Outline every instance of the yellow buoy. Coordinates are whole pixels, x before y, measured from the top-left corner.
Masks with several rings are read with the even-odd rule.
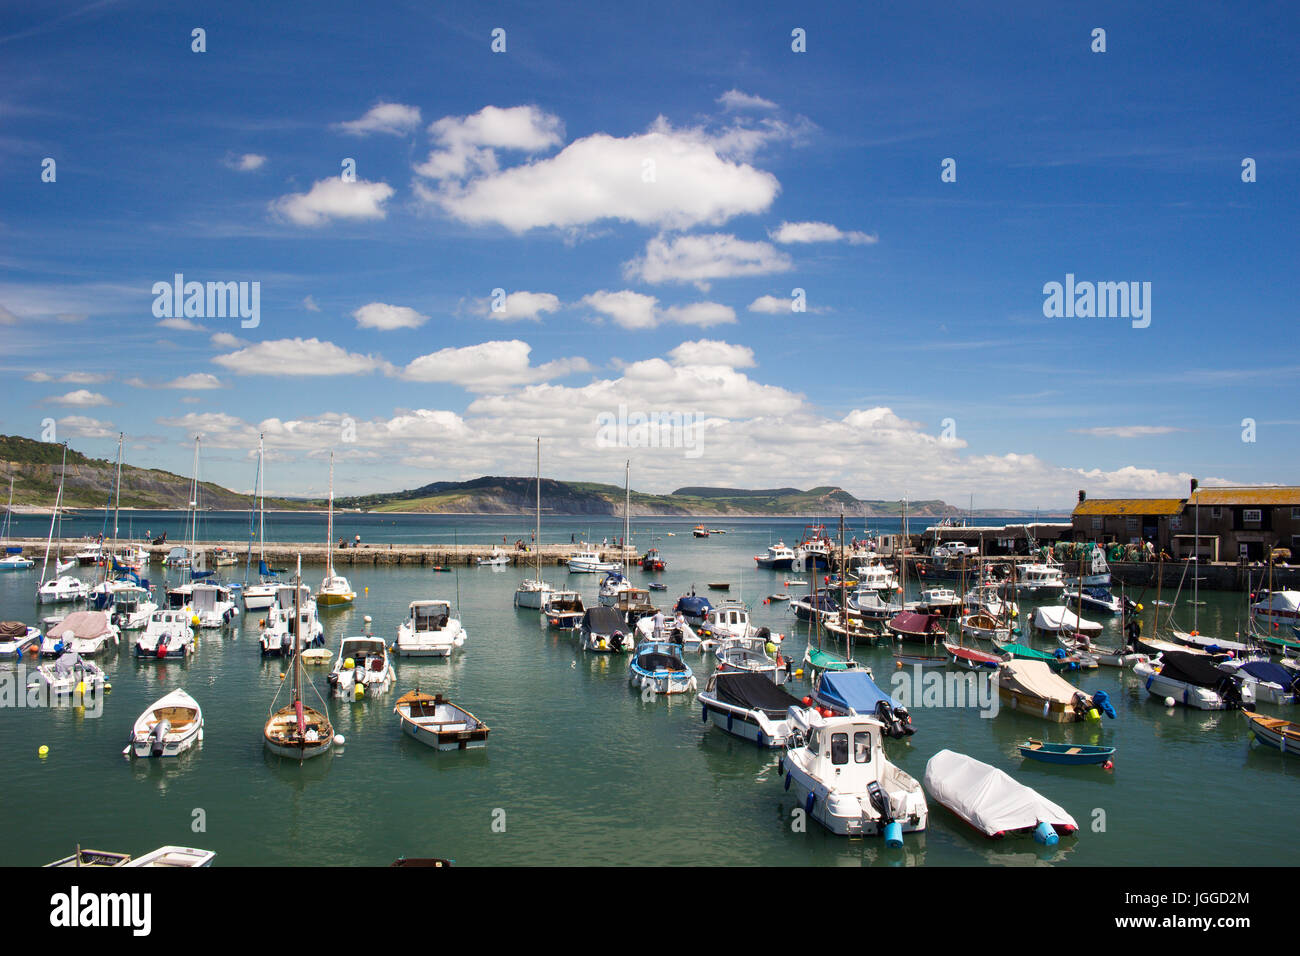
[[[357,683],[354,688],[354,695],[357,699],[363,697],[365,692],[365,688],[363,684]]]
[[[199,615],[194,615],[191,619],[191,623],[193,627],[198,628],[201,623]]]
[[[351,670],[355,668],[355,662],[353,658],[350,657],[346,659],[343,666],[345,670]]]
[[[48,755],[49,751],[49,747],[45,745],[41,745],[38,750],[38,757],[44,758]]]
[[[801,667],[795,671],[795,676],[801,678],[803,677],[804,673],[803,669]]]
[[[369,590],[368,586],[363,587],[363,593],[367,595]]]

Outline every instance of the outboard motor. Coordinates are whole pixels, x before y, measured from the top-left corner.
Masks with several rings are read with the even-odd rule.
[[[892,738],[898,739],[913,734],[915,729],[911,726],[910,715],[905,707],[893,705],[889,700],[881,699],[877,704],[875,710],[877,718],[884,724],[886,734]]]
[[[168,646],[170,639],[170,634],[163,633],[159,638],[155,654],[157,658],[161,659],[167,657]]]
[[[624,636],[622,632],[616,630],[611,636],[609,641],[611,649],[616,652],[622,650],[624,643]]]
[[[880,816],[882,823],[889,824],[894,818],[890,802],[877,781],[872,781],[866,786],[870,803]]]
[[[165,746],[165,736],[171,728],[169,721],[165,719],[160,719],[151,731],[149,735],[151,742],[150,748],[152,756],[162,756]]]
[[[1116,718],[1116,712],[1113,706],[1110,702],[1107,692],[1100,690],[1093,695],[1093,706],[1112,719]]]
[[[281,637],[281,655],[288,655],[293,643],[291,636],[287,633]]]
[[[755,637],[765,643],[769,641],[771,635],[770,628],[764,626],[757,629]]]

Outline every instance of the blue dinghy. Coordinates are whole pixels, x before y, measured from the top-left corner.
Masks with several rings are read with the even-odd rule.
[[[1019,752],[1024,757],[1049,763],[1068,765],[1101,764],[1110,760],[1115,755],[1115,747],[1105,747],[1047,743],[1031,738],[1026,743],[1019,745]]]

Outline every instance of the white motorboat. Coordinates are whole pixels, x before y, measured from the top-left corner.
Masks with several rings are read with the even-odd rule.
[[[1091,637],[1097,637],[1102,631],[1102,625],[1084,618],[1080,618],[1066,606],[1044,606],[1035,609],[1032,625],[1035,631],[1054,635],[1063,633],[1074,634],[1081,634]]]
[[[881,592],[873,588],[863,586],[860,581],[858,588],[846,598],[846,604],[850,617],[856,616],[864,620],[879,621],[889,620],[904,610],[903,604],[898,601],[882,599]]]
[[[481,567],[507,567],[511,562],[510,555],[499,547],[493,549],[488,557],[481,557],[476,560],[476,564]]]
[[[601,605],[612,607],[618,605],[620,595],[635,588],[621,570],[609,572],[600,583],[598,594],[598,600]]]
[[[189,605],[192,615],[199,618],[198,626],[203,629],[216,629],[226,626],[235,618],[236,606],[230,587],[207,583],[196,583],[189,586]]]
[[[1016,570],[1016,588],[1033,593],[1044,592],[1061,592],[1065,587],[1062,570],[1058,565],[1051,564],[1034,563],[1024,565]]]
[[[273,572],[267,564],[265,553],[265,501],[264,480],[265,468],[264,435],[259,433],[258,463],[255,479],[256,491],[254,509],[257,522],[258,552],[258,582],[250,584],[246,575],[239,595],[245,612],[269,610],[275,602],[278,587],[277,572]]]
[[[1218,669],[1214,660],[1207,655],[1170,651],[1162,654],[1159,659],[1136,664],[1132,670],[1143,682],[1144,689],[1153,697],[1200,710],[1227,710],[1255,704],[1255,683],[1235,682],[1229,675]]]
[[[25,557],[20,553],[15,554],[10,554],[0,560],[0,572],[9,572],[29,570],[34,566],[34,561]]]
[[[902,833],[924,831],[928,821],[928,809],[920,783],[886,759],[883,744],[883,725],[875,718],[843,716],[823,717],[813,709],[793,707],[789,711],[790,734],[778,770],[801,809],[834,834],[851,836],[884,835],[888,846],[902,846]]]
[[[57,657],[70,650],[82,657],[93,657],[117,646],[120,638],[120,629],[112,624],[107,613],[102,611],[77,611],[50,622],[41,644],[41,655],[47,657]]]
[[[894,571],[878,561],[855,564],[850,567],[849,573],[857,582],[856,587],[859,592],[885,592],[891,594],[897,591],[899,584],[898,578]]]
[[[1002,587],[995,583],[989,582],[972,587],[963,597],[963,603],[968,610],[975,613],[983,612],[997,619],[1012,618],[1018,617],[1019,611],[1018,604],[1014,601],[1008,600],[1002,596]]]
[[[335,696],[354,699],[381,694],[389,690],[395,682],[396,676],[388,656],[388,650],[383,640],[368,634],[364,636],[344,637],[333,667],[327,679]]]
[[[74,703],[84,699],[85,695],[98,695],[104,691],[106,684],[105,672],[96,664],[82,657],[74,651],[65,651],[55,661],[37,667],[28,682],[28,689],[39,688],[43,694],[55,697],[72,697]]]
[[[1241,686],[1251,684],[1256,701],[1278,705],[1291,705],[1296,703],[1300,692],[1300,672],[1266,660],[1227,660],[1218,664],[1218,669],[1229,676]]]
[[[69,575],[61,575],[43,582],[37,587],[36,597],[39,604],[76,602],[88,599],[90,591],[89,585],[82,579]]]
[[[754,559],[759,568],[774,570],[790,570],[796,554],[793,549],[785,545],[783,541],[779,541],[776,545],[769,545],[764,555],[756,555]]]
[[[628,671],[629,685],[634,688],[663,695],[693,692],[697,687],[697,681],[692,669],[683,659],[683,649],[681,645],[668,641],[651,641],[638,642],[629,662]]]
[[[0,559],[0,572],[11,572],[28,570],[34,566],[34,561],[23,556],[21,546],[9,546],[11,527],[12,505],[14,478],[11,473],[10,479],[9,500],[6,510],[3,528],[0,528],[0,539],[5,545],[4,552],[5,556]]]
[[[408,619],[398,626],[397,637],[393,650],[398,656],[411,657],[449,657],[455,649],[464,645],[467,635],[459,620],[451,616],[451,604],[444,600],[425,600],[412,602],[408,608]]]
[[[785,747],[790,728],[788,710],[799,705],[800,701],[762,675],[738,671],[734,672],[714,671],[703,690],[695,698],[702,708],[702,719],[734,736],[751,741],[765,748]]]
[[[135,653],[138,658],[155,660],[184,659],[192,652],[194,644],[192,617],[185,609],[161,609],[153,613],[135,643]]]
[[[553,590],[546,596],[541,609],[541,618],[548,627],[559,629],[575,629],[581,626],[586,609],[579,592],[567,590]]]
[[[671,618],[666,618],[657,626],[656,617],[652,615],[640,618],[635,626],[638,641],[667,641],[680,645],[685,651],[697,651],[703,649],[700,637],[687,623],[684,617],[678,615]]]
[[[573,573],[607,573],[621,570],[621,566],[618,562],[602,561],[598,553],[591,550],[582,550],[571,553],[567,563],[568,570]]]
[[[960,615],[962,604],[961,598],[952,589],[945,587],[932,587],[921,590],[918,596],[918,600],[909,604],[907,609],[928,614],[937,614],[942,617],[950,618]]]
[[[990,838],[997,839],[1016,833],[1032,834],[1036,841],[1054,846],[1061,836],[1077,832],[1078,824],[1068,812],[1030,788],[1019,783],[1002,771],[968,756],[945,749],[934,755],[927,763],[924,782],[929,795],[973,828]]]
[[[0,660],[20,658],[31,650],[39,650],[42,640],[42,634],[39,628],[14,621],[0,622]]]
[[[124,630],[138,630],[144,627],[152,614],[159,607],[153,600],[151,591],[139,585],[128,584],[128,586],[119,588],[114,592],[111,619],[113,624]]]
[[[785,684],[792,676],[793,664],[777,653],[775,657],[769,655],[763,650],[754,648],[748,641],[732,639],[721,643],[715,647],[714,652],[717,662],[716,669],[720,672],[742,672],[759,674],[777,685]]]
[[[249,585],[241,589],[241,601],[246,612],[270,609],[274,603],[279,585],[274,581],[264,581],[260,583]]]
[[[514,606],[527,609],[536,609],[540,610],[546,601],[555,590],[553,586],[546,582],[538,579],[528,579],[521,582],[516,590],[514,598]]]
[[[162,867],[171,868],[194,867],[210,867],[215,857],[215,852],[196,848],[167,845],[121,864],[124,868],[143,867]]]
[[[739,638],[750,642],[757,637],[758,629],[752,624],[749,609],[743,602],[735,600],[724,600],[707,612],[700,627],[700,632],[721,642]],[[764,634],[768,640],[778,644],[781,640],[781,635],[774,635]]]
[[[203,738],[203,719],[200,705],[184,689],[176,689],[156,701],[143,712],[134,724],[128,749],[135,757],[173,757],[188,750]]]
[[[96,543],[87,546],[74,554],[74,559],[79,566],[85,567],[98,566],[103,560],[103,551],[102,544]]]
[[[1110,592],[1109,588],[1097,586],[1098,587],[1085,587],[1081,596],[1078,589],[1064,591],[1063,598],[1065,604],[1077,607],[1079,603],[1095,611],[1111,614],[1121,613],[1123,607],[1121,599]]]
[[[404,733],[426,745],[441,751],[485,748],[490,728],[468,711],[444,699],[441,694],[431,695],[421,692],[418,688],[401,696],[394,707]]]
[[[1254,622],[1268,630],[1275,628],[1290,628],[1300,625],[1300,591],[1290,590],[1279,590],[1271,591],[1263,590],[1256,593],[1257,600],[1251,605],[1251,615]]]
[[[277,588],[275,601],[265,618],[260,619],[261,632],[258,636],[263,656],[290,656],[296,636],[301,634],[303,648],[317,648],[324,644],[324,627],[318,616],[316,603],[307,585],[280,584]]]

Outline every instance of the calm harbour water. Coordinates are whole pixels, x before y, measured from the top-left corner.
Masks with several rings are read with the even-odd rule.
[[[1064,806],[1081,824],[1082,834],[1048,850],[1028,840],[986,841],[931,800],[930,829],[890,852],[878,840],[848,841],[810,823],[808,832],[791,832],[793,803],[776,773],[777,756],[702,724],[693,697],[644,700],[626,684],[627,656],[584,655],[573,636],[541,629],[536,611],[515,610],[511,596],[525,570],[461,568],[455,575],[412,568],[344,568],[359,597],[352,608],[321,612],[331,650],[372,616],[374,633],[391,641],[411,599],[436,597],[458,601],[469,640],[450,662],[397,660],[397,690],[356,704],[328,698],[324,667],[306,670],[347,742],[341,752],[298,766],[265,755],[260,732],[285,665],[258,654],[256,614],[241,615],[226,632],[204,631],[193,659],[182,664],[140,663],[123,651],[102,662],[114,687],[97,719],[70,710],[0,709],[5,806],[23,820],[0,850],[0,865],[37,865],[71,852],[74,845],[138,853],[169,842],[216,850],[216,865],[385,865],[400,855],[450,857],[462,865],[588,864],[843,865],[1107,865],[1288,864],[1293,800],[1300,760],[1251,744],[1241,715],[1166,708],[1148,697],[1132,674],[1108,668],[1069,678],[1087,691],[1108,690],[1119,716],[1096,725],[1055,725],[1006,710],[990,721],[973,710],[913,708],[916,736],[886,743],[889,758],[920,780],[928,757],[947,747],[990,762]],[[689,533],[696,519],[637,519],[632,523],[635,544],[660,546],[669,569],[655,576],[633,570],[633,581],[662,580],[669,590],[652,595],[665,608],[693,584],[724,580],[753,608],[755,622],[788,634],[786,655],[801,658],[808,634],[784,604],[762,604],[788,574],[756,571],[752,557],[779,537],[793,544],[807,521],[792,519],[713,519],[730,533],[696,541]],[[336,515],[336,535],[372,542],[484,542],[528,536],[531,518]],[[493,728],[486,751],[437,753],[401,735],[391,705],[416,683],[467,707]],[[182,685],[205,709],[205,741],[179,759],[129,761],[120,756],[132,723],[149,702]],[[1114,772],[1021,762],[1014,745],[1028,737],[1117,746]],[[0,619],[38,623],[33,594],[40,566],[31,572],[0,575]],[[1200,630],[1231,636],[1246,604],[1240,594],[1201,592]],[[543,542],[620,536],[621,519],[544,518]],[[275,540],[324,540],[323,515],[271,515],[266,536]],[[212,540],[245,540],[248,515],[208,514],[199,535]],[[180,544],[183,514],[134,513],[128,522],[135,537],[166,530]],[[598,577],[545,568],[549,583],[579,589],[594,604]],[[888,647],[855,651],[887,689],[892,661]],[[93,513],[64,522],[64,535],[96,534],[104,517]],[[49,518],[15,517],[15,534],[44,536]],[[692,654],[701,687],[712,665]],[[896,531],[899,522],[871,520],[871,531]],[[304,567],[304,579],[316,589],[322,568]],[[1154,594],[1147,594],[1143,630],[1150,631]],[[166,580],[156,563],[148,575],[156,585]],[[1021,600],[1022,619],[1028,621],[1034,602]],[[789,688],[799,697],[808,685],[796,679]],[[199,809],[207,830],[191,830]],[[242,564],[226,576],[242,581]]]

